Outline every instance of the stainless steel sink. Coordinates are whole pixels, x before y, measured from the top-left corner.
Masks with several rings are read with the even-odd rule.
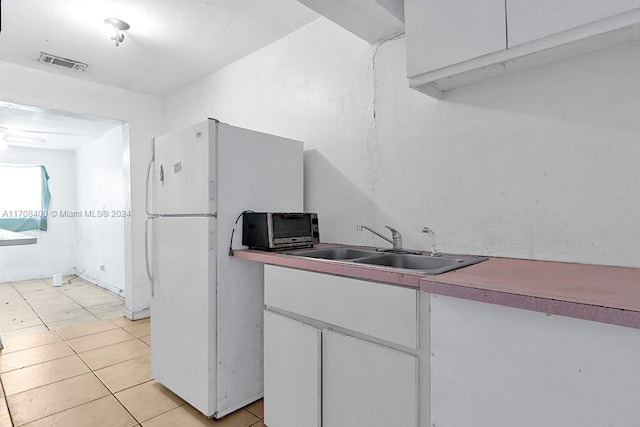
[[[349,260],[378,255],[379,253],[374,250],[366,250],[343,247],[337,248],[327,248],[307,249],[291,251],[286,252],[286,254],[313,258],[336,260]]]
[[[284,254],[304,257],[383,267],[405,270],[417,273],[432,274],[439,274],[468,266],[487,260],[487,257],[468,255],[440,254],[432,257],[429,252],[405,253],[382,253],[378,251],[346,247],[338,247],[336,248],[322,248],[288,251]]]
[[[439,274],[482,262],[488,258],[484,257],[465,255],[459,255],[441,254],[438,256],[422,255],[404,254],[388,254],[380,256],[353,260],[356,263],[383,266],[411,270],[428,274]]]

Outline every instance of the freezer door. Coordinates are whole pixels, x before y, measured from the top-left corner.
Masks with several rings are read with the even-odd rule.
[[[195,126],[160,137],[154,139],[154,159],[153,176],[151,181],[153,208],[155,214],[185,215],[192,214],[210,214],[216,212],[216,141],[217,125],[215,121],[209,120]]]
[[[215,218],[158,218],[153,221],[152,235],[154,282],[154,293],[151,306],[151,371],[154,378],[207,416],[212,416],[216,409],[215,378],[216,355],[214,350],[216,338],[215,302],[216,298],[215,251],[211,249],[215,231]]]

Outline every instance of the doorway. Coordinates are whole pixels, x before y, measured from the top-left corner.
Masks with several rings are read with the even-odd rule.
[[[0,102],[0,144],[0,165],[42,165],[46,171],[50,196],[45,229],[20,230],[25,234],[36,237],[37,244],[0,248],[0,284],[40,281],[53,285],[89,284],[105,292],[126,300],[132,297],[131,262],[131,188],[129,162],[129,128],[127,123],[117,120],[31,106]],[[16,214],[6,202],[0,208],[0,218]],[[0,188],[10,186],[15,192],[24,183],[17,182],[0,182]],[[87,292],[86,305],[94,301]],[[103,316],[114,314],[105,309]],[[100,318],[101,314],[91,312],[92,316]]]

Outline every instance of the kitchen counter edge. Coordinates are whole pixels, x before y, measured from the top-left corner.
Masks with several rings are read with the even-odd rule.
[[[492,258],[482,263],[439,275],[430,275],[400,271],[390,268],[308,258],[279,253],[245,249],[232,252],[237,258],[274,265],[391,284],[419,289],[424,292],[539,312],[640,329],[640,269],[635,268],[504,258]],[[323,244],[319,247],[338,247],[343,245]]]

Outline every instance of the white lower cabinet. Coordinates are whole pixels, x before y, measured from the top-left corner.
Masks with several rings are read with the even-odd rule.
[[[417,372],[418,362],[416,356],[348,336],[325,330],[322,335],[322,423],[323,427],[373,426],[416,427],[418,423],[418,404],[417,397],[418,379]]]
[[[265,424],[269,427],[417,427],[419,418],[419,352],[423,350],[418,347],[417,290],[305,271],[266,265],[265,269],[264,360],[264,382]]]
[[[321,427],[321,331],[305,324],[265,310],[264,317],[264,384],[265,406],[264,412],[265,424],[272,427]]]

